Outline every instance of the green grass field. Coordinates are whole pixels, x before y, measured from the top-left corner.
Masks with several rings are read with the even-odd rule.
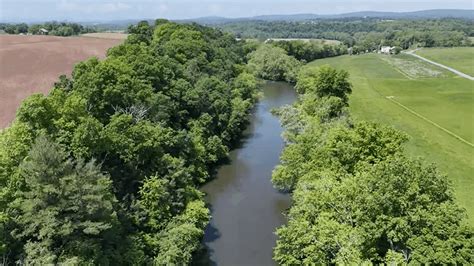
[[[474,76],[474,47],[458,47],[454,48],[424,48],[415,52],[417,54],[431,60],[445,65],[453,68],[459,71],[469,75]]]
[[[392,56],[372,54],[353,56],[343,56],[313,61],[305,67],[315,67],[327,64],[339,69],[349,70],[351,81],[354,87],[350,100],[350,106],[353,116],[357,118],[391,125],[405,132],[410,136],[410,140],[405,147],[410,156],[423,157],[426,162],[434,162],[452,181],[457,199],[463,207],[467,209],[470,223],[474,225],[474,82],[464,78],[459,77],[448,71],[407,55]]]

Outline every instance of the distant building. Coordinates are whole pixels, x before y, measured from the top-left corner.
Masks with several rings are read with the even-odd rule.
[[[40,30],[39,28],[38,34],[41,35],[48,35],[49,32],[47,32],[49,31],[43,28],[41,28]]]
[[[396,48],[394,47],[386,46],[382,46],[380,50],[381,53],[388,54],[392,54],[394,49]]]

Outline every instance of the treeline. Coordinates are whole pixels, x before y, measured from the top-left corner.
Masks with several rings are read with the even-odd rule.
[[[0,255],[4,265],[23,264],[51,265],[62,264],[87,265],[184,265],[189,264],[195,251],[199,248],[204,229],[209,219],[209,212],[197,187],[208,179],[213,169],[226,157],[230,147],[239,137],[247,122],[249,112],[256,100],[257,82],[253,75],[246,72],[244,47],[233,36],[208,28],[195,25],[181,25],[158,19],[154,25],[143,22],[131,28],[129,38],[122,44],[109,50],[107,58],[102,61],[93,58],[75,65],[71,79],[62,75],[48,96],[33,95],[23,102],[11,127],[0,132]]]
[[[343,44],[333,45],[329,44],[325,44],[318,41],[314,41],[292,40],[290,41],[282,40],[280,41],[269,41],[268,43],[281,48],[285,50],[288,55],[292,56],[301,61],[309,62],[318,59],[337,56],[340,55],[347,54],[348,50],[347,46]]]
[[[249,69],[258,77],[267,80],[280,81],[284,81],[292,83],[296,83],[296,78],[301,66],[307,62],[322,58],[331,57],[348,53],[346,45],[333,45],[323,44],[319,42],[295,40],[287,41],[273,41],[261,42],[248,40],[244,47],[248,54],[247,56]]]
[[[288,214],[288,223],[277,230],[278,239],[273,258],[281,265],[358,264],[472,264],[474,260],[474,229],[468,225],[465,211],[456,203],[450,181],[431,164],[427,164],[419,159],[412,159],[405,155],[404,148],[407,138],[405,134],[390,127],[352,119],[348,109],[348,96],[352,91],[347,72],[324,66],[317,71],[304,69],[298,76],[296,88],[300,95],[298,102],[277,111],[286,130],[285,137],[288,144],[281,156],[281,164],[275,168],[272,178],[275,187],[292,192],[293,204]]]
[[[472,44],[468,37],[474,36],[474,20],[451,19],[399,20],[364,19],[353,19],[323,20],[296,22],[274,21],[270,22],[262,21],[248,21],[228,23],[218,26],[225,31],[233,33],[242,38],[257,38],[261,39],[276,38],[306,38],[329,39],[339,40],[350,47],[355,46],[364,51],[368,50],[371,51],[383,45],[399,46],[404,49],[416,45],[424,47],[447,46],[445,47],[458,46],[467,46]]]
[[[2,30],[9,34],[27,34],[27,33],[35,35],[38,34],[45,34],[59,36],[70,36],[88,33],[94,32],[98,31],[92,27],[84,27],[83,25],[76,23],[58,22],[54,21],[52,22],[48,22],[41,24],[35,24],[29,25],[25,23],[16,24],[0,23],[0,30]],[[44,29],[48,31],[47,33],[43,33],[39,30]]]

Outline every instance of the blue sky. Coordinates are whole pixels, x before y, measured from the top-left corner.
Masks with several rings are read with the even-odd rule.
[[[191,18],[208,16],[243,17],[267,14],[289,14],[302,13],[333,14],[367,10],[380,11],[412,11],[428,9],[473,9],[473,0],[356,0],[239,0],[135,0],[14,0],[0,0],[0,21],[26,21],[57,20],[80,21],[148,18],[163,18],[174,19]]]

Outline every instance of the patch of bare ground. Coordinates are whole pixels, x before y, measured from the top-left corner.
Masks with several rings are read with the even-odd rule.
[[[93,56],[104,59],[107,49],[123,42],[123,39],[76,37],[34,36],[6,35],[0,35],[0,128],[6,127],[13,121],[17,109],[25,98],[35,93],[40,93],[47,94],[59,76],[63,74],[70,75],[75,64],[88,58]]]

